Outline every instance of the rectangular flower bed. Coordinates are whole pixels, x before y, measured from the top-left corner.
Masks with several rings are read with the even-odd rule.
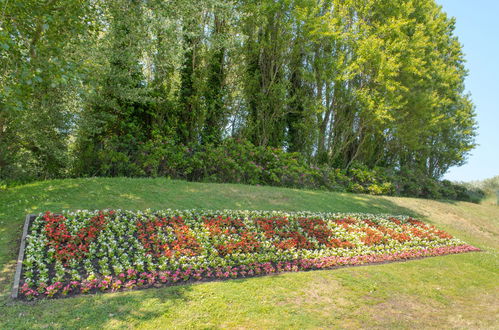
[[[384,216],[364,214],[315,213],[308,212],[234,211],[169,210],[137,212],[119,210],[79,211],[59,215],[48,212],[35,217],[29,226],[20,284],[21,298],[57,297],[102,291],[112,291],[168,285],[183,282],[255,276],[288,271],[327,269],[340,266],[384,262],[479,250],[428,224],[405,216]]]

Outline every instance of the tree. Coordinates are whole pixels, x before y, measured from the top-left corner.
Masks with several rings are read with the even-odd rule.
[[[413,169],[431,178],[438,178],[451,166],[462,164],[473,147],[476,125],[473,105],[464,91],[465,68],[462,47],[454,35],[454,23],[433,0],[376,1],[334,0],[212,0],[192,1],[186,0],[40,1],[23,0],[2,2],[0,49],[0,178],[45,178],[69,175],[154,175],[165,173],[171,154],[181,149],[194,153],[223,145],[224,139],[234,137],[245,139],[257,146],[277,148],[285,152],[298,152],[311,164],[344,169],[360,165],[369,168],[383,167],[388,171],[403,173],[405,169]]]
[[[86,40],[92,38],[96,24],[94,19],[95,11],[91,4],[72,0],[66,1],[54,0],[38,1],[22,0],[2,3],[2,12],[0,18],[0,65],[2,69],[0,75],[0,178],[47,178],[63,176],[67,173],[69,137],[74,129],[74,118],[78,111],[81,92],[80,78],[82,74],[82,66],[78,57],[79,51]]]
[[[110,2],[104,9],[108,12],[106,24],[109,32],[103,40],[105,51],[105,64],[102,75],[98,81],[99,85],[90,96],[80,129],[78,151],[79,155],[77,171],[82,174],[93,175],[139,175],[141,171],[136,164],[140,144],[151,138],[152,126],[155,115],[143,71],[142,54],[145,31],[143,2],[138,0],[126,0],[122,1]]]

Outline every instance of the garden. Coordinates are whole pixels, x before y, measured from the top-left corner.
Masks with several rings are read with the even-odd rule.
[[[480,6],[444,0],[392,1],[185,0],[163,1],[0,0],[0,321],[0,329],[200,329],[324,329],[379,329],[497,328],[499,311],[499,177],[497,171],[495,98],[485,86],[494,86],[491,44],[497,33],[485,23],[495,22],[493,4]]]
[[[143,211],[111,210],[90,211],[84,210],[59,214],[47,212],[31,217],[26,238],[19,293],[21,299],[55,298],[99,292],[118,291],[174,285],[182,283],[258,276],[287,272],[304,271],[389,262],[474,251],[478,249],[429,224],[407,216],[398,216],[363,214],[265,211],[240,211],[174,210],[169,209],[160,211],[147,210]]]

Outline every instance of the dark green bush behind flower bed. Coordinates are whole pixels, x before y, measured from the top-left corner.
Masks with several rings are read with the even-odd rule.
[[[480,188],[453,183],[447,180],[439,181],[418,170],[405,168],[396,171],[392,169],[381,167],[370,168],[354,161],[348,169],[342,169],[326,164],[313,164],[299,153],[290,153],[278,148],[256,146],[245,140],[227,139],[217,146],[196,144],[191,146],[180,145],[164,138],[160,137],[134,146],[136,150],[132,152],[127,148],[96,151],[95,163],[85,164],[85,171],[77,166],[64,176],[141,177],[166,177],[198,182],[221,183],[234,183],[273,186],[383,195],[387,195],[467,201],[477,203],[486,195]],[[17,180],[10,179],[6,181],[0,180],[0,189],[30,182],[35,178],[24,178]]]
[[[380,195],[395,195],[439,199],[447,199],[478,202],[484,195],[483,191],[476,189],[470,189],[446,180],[440,181],[414,170],[406,169],[395,171],[379,167],[370,169],[361,164],[354,163],[349,169],[340,169],[325,165],[310,165],[300,153],[290,153],[278,148],[260,147],[243,140],[228,139],[218,146],[201,146],[191,147],[172,144],[167,141],[155,141],[142,146],[141,158],[129,162],[140,165],[132,171],[132,176],[165,176],[192,181],[223,183],[237,183],[339,191]]]

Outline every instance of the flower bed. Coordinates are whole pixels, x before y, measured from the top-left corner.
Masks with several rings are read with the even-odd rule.
[[[385,262],[473,251],[477,249],[428,224],[405,216],[392,217],[363,214],[343,214],[300,212],[294,213],[255,211],[222,211],[174,210],[137,212],[117,210],[118,211],[80,211],[58,215],[47,212],[36,217],[30,225],[26,243],[20,293],[25,298],[56,297],[101,291],[113,291],[175,284],[181,282],[254,276],[289,271],[325,269],[348,265]]]

